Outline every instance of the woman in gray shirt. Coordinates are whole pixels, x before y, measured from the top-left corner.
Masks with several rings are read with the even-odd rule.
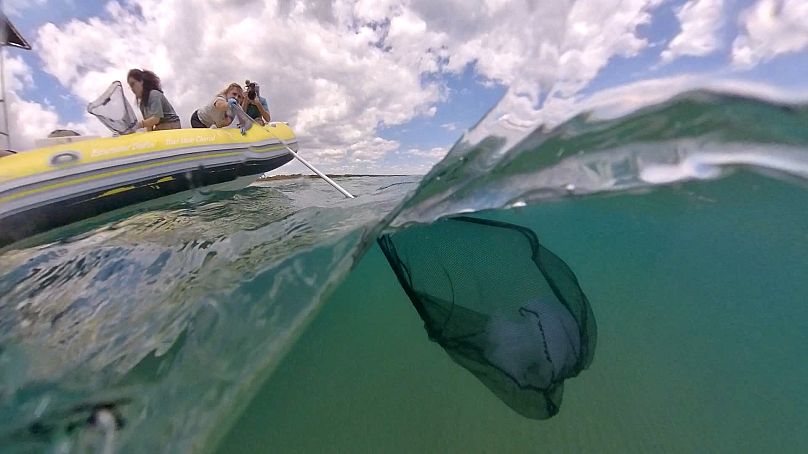
[[[214,99],[209,103],[195,111],[192,115],[190,121],[192,128],[207,128],[215,126],[221,128],[229,126],[236,117],[235,107],[241,103],[243,98],[243,90],[239,84],[235,83],[231,83],[225,89],[218,93]]]
[[[127,79],[129,85],[137,99],[139,108],[143,117],[142,121],[138,122],[137,129],[144,128],[148,131],[156,130],[181,129],[180,120],[173,107],[163,94],[159,77],[151,71],[136,69],[132,69],[128,72]]]

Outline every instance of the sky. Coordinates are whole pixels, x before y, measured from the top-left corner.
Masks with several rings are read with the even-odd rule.
[[[90,135],[110,135],[99,121],[86,113],[86,105],[116,80],[124,81],[129,68],[151,69],[161,77],[165,94],[188,128],[190,115],[231,82],[258,81],[275,120],[288,122],[297,134],[303,155],[328,173],[425,174],[460,138],[471,140],[466,131],[485,117],[517,130],[561,122],[592,100],[629,101],[687,81],[731,80],[774,87],[785,93],[804,92],[808,81],[808,1],[796,0],[333,0],[4,0],[3,9],[34,50],[6,49],[5,71],[12,149],[24,150],[56,128],[68,128]],[[281,170],[288,173],[309,172],[292,163]]]

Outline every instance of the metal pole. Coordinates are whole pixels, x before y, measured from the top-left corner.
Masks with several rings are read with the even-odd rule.
[[[8,39],[8,32],[9,32],[4,19],[2,27],[2,36],[0,36],[2,40],[2,44],[0,44],[0,90],[2,90],[2,98],[0,101],[3,105],[2,111],[3,119],[3,128],[0,134],[4,136],[5,144],[4,150],[10,151],[11,145],[10,133],[8,119],[8,114],[5,84],[5,46]],[[0,15],[5,19],[4,7],[2,0],[0,0]]]
[[[286,148],[293,156],[323,179],[348,198],[354,199],[355,197],[327,176],[321,172],[294,151],[279,138]]]
[[[317,169],[310,163],[300,156],[282,139],[270,131],[266,128],[263,128],[281,142],[290,154],[340,192],[346,197],[353,199],[355,197],[323,173]],[[239,120],[244,122],[246,127],[246,123],[250,123],[251,125],[257,125],[257,122],[247,115],[241,107],[237,105],[234,109],[240,118]],[[243,135],[250,127],[247,127],[241,130]]]

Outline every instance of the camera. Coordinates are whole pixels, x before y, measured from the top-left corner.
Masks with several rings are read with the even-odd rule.
[[[257,94],[256,89],[256,84],[247,80],[245,83],[248,89],[247,92],[247,96],[250,100],[254,100],[255,99]]]

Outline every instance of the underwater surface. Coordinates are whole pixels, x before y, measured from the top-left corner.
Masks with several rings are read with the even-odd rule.
[[[189,450],[233,452],[316,450],[436,450],[465,451],[558,449],[611,451],[776,450],[799,451],[808,447],[808,425],[801,416],[808,403],[803,387],[808,370],[800,352],[808,339],[806,202],[804,109],[742,98],[693,92],[631,117],[604,124],[583,120],[535,142],[529,138],[484,169],[467,153],[452,154],[425,177],[359,177],[340,180],[358,198],[347,201],[321,181],[305,178],[258,183],[238,193],[194,194],[192,200],[167,200],[59,231],[3,251],[0,279],[0,322],[3,326],[1,431],[4,451],[96,447],[108,442],[126,452]],[[517,226],[532,235],[464,232],[443,218],[461,213],[466,218]],[[376,238],[391,238],[413,278],[408,295]],[[571,157],[540,162],[543,146],[578,149]],[[555,285],[522,295],[509,291],[544,279]],[[495,311],[511,305],[520,315],[497,325]],[[452,300],[452,309],[417,306],[428,298]],[[532,237],[542,249],[534,264],[530,245],[509,239]],[[584,301],[590,320],[581,322],[570,303]],[[523,335],[533,315],[542,327]],[[99,411],[115,420],[106,425],[97,422]],[[760,127],[760,118],[779,120],[769,128]],[[458,334],[470,319],[475,332]],[[470,338],[483,347],[463,350]],[[555,273],[560,269],[573,273],[570,281]],[[435,278],[432,291],[420,283]],[[679,170],[701,171],[699,179]],[[634,123],[658,125],[657,132]],[[561,382],[563,395],[549,388]],[[591,363],[582,359],[588,345]]]
[[[514,452],[560,451],[567,452],[753,452],[763,450],[798,452],[808,447],[808,426],[802,417],[808,402],[804,389],[808,366],[798,359],[808,336],[805,269],[806,215],[800,208],[808,196],[801,187],[746,171],[717,182],[697,182],[646,193],[563,201],[507,211],[483,212],[481,216],[527,225],[574,270],[590,300],[598,325],[598,345],[591,367],[567,382],[560,414],[543,422],[524,418],[505,405],[426,336],[421,322],[377,247],[372,247],[341,285],[234,424],[218,452],[254,452],[264,447],[276,447],[281,451],[347,451],[385,451]]]

